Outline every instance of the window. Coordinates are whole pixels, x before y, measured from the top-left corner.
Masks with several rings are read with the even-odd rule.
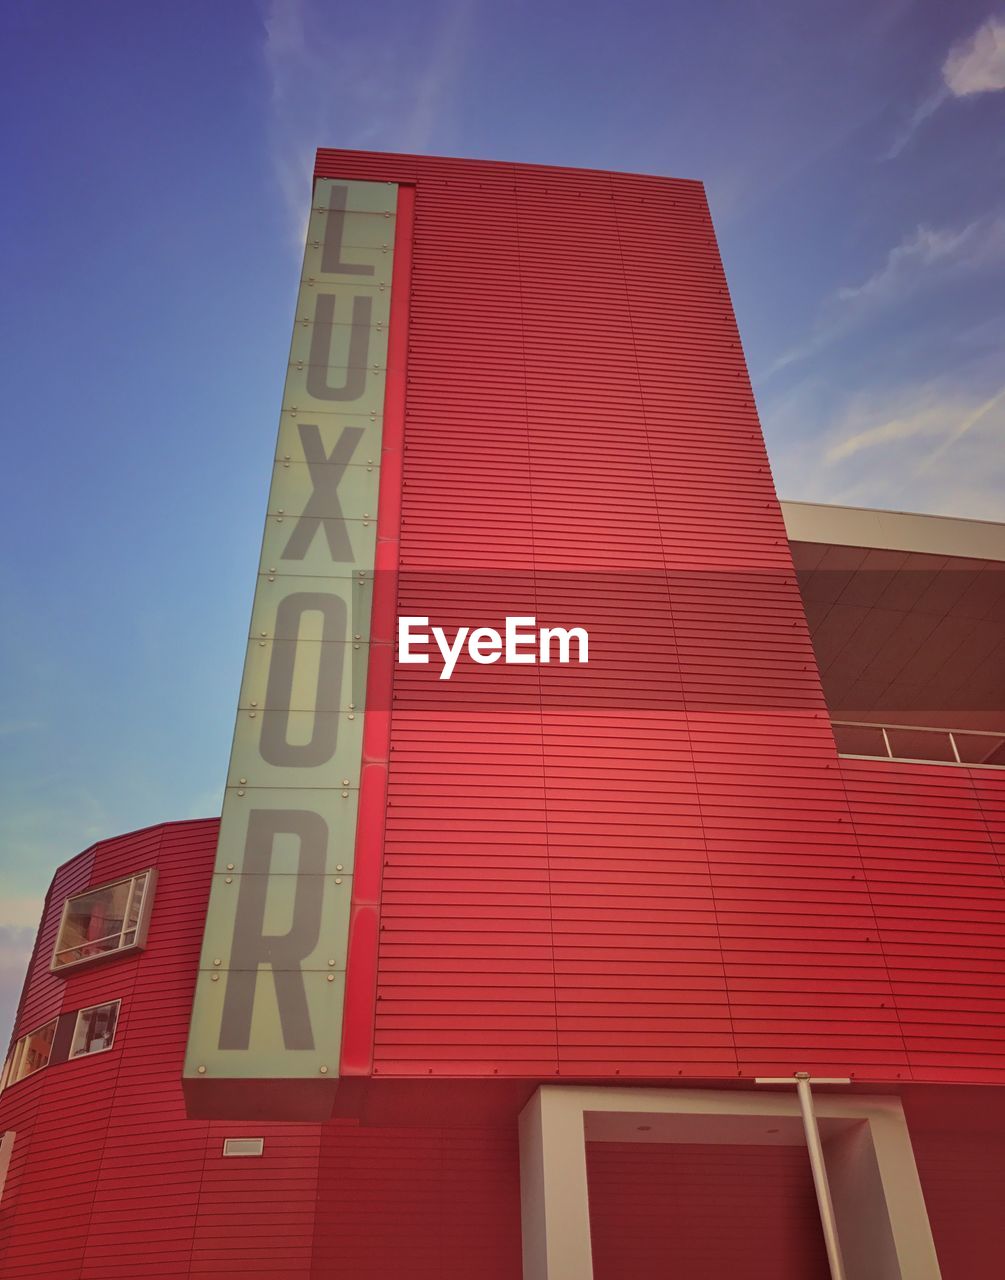
[[[877,725],[854,723],[834,722],[832,726],[838,752],[844,755],[878,757],[885,757],[889,755],[882,727]]]
[[[832,726],[838,753],[842,755],[904,761],[915,763],[933,763],[1001,768],[1005,766],[1005,734],[993,731],[957,729],[921,726],[884,725],[869,723],[833,722]]]
[[[120,1002],[116,1001],[80,1010],[77,1015],[69,1055],[71,1059],[102,1052],[112,1047],[119,1010]]]
[[[57,1018],[22,1037],[15,1043],[4,1073],[3,1083],[4,1087],[14,1084],[46,1066],[49,1060],[57,1025]]]
[[[1,1201],[12,1154],[15,1135],[14,1131],[9,1130],[0,1134],[0,1201]]]
[[[148,870],[136,875],[67,899],[65,904],[51,967],[55,971],[128,949],[142,947],[145,941],[156,875],[156,871]]]
[[[113,1046],[121,1004],[119,999],[79,1010],[65,1012],[36,1030],[18,1039],[13,1046],[0,1079],[0,1092],[44,1067],[52,1067],[83,1057],[104,1052]]]

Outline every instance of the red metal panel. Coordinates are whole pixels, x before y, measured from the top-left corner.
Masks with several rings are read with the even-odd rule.
[[[898,1013],[911,1076],[916,1080],[1005,1081],[1005,994],[1001,985],[1005,953],[1005,880],[1001,861],[996,857],[993,832],[1005,793],[1005,776],[987,771],[881,761],[841,760],[889,978],[891,995]]]
[[[1001,1089],[965,1089],[944,1086],[920,1092],[912,1091],[904,1100],[905,1113],[931,1224],[943,1280],[996,1280],[1001,1275],[1005,1246],[1005,1229],[1001,1212],[1005,1163],[1005,1112]]]
[[[754,1280],[825,1280],[829,1274],[807,1155],[802,1147],[593,1142],[587,1144],[591,1230],[595,1280],[658,1280],[677,1275],[691,1280],[724,1280],[725,1276]]]
[[[138,957],[83,969],[68,983],[67,1008],[86,990],[87,1002],[121,996],[123,1002],[116,1043],[108,1058],[115,1058],[114,1102],[104,1136],[80,1280],[94,1280],[103,1275],[126,1277],[139,1265],[138,1241],[154,1243],[162,1275],[187,1274],[207,1143],[206,1124],[185,1124],[179,1081],[179,1056],[186,1036],[218,823],[210,821],[157,828],[158,841],[129,838],[111,843],[100,862],[105,879],[155,865],[159,872],[146,950]],[[77,1089],[90,1076],[89,1063],[70,1064],[77,1074]],[[124,1250],[115,1247],[116,1231],[131,1243]],[[151,1185],[161,1189],[152,1197]]]
[[[377,981],[377,944],[390,744],[392,649],[396,635],[397,571],[400,547],[405,388],[408,335],[407,330],[414,213],[414,189],[402,185],[398,192],[382,439],[381,473],[366,705],[369,710],[365,720],[344,1005],[340,1076],[371,1075],[373,1064],[373,1034]]]
[[[515,1127],[503,1132],[480,1129],[367,1129],[336,1121],[323,1128],[318,1196],[320,1206],[315,1230],[313,1276],[320,1280],[342,1275],[358,1280],[384,1280],[406,1276],[411,1280],[441,1280],[445,1277],[484,1280],[519,1280],[522,1273],[521,1256],[519,1166]]]
[[[26,1008],[58,987],[57,1008],[72,1010],[110,999],[123,1000],[113,1049],[99,1055],[46,1068],[0,1095],[1,1122],[15,1130],[15,1169],[4,1193],[4,1274],[12,1276],[132,1276],[152,1262],[151,1275],[185,1275],[204,1143],[198,1128],[179,1134],[184,1112],[180,1102],[178,1056],[186,1031],[217,826],[212,820],[151,828],[100,844],[61,868],[50,892],[41,946],[28,974]],[[53,976],[47,970],[65,895],[155,865],[160,871],[148,947]],[[151,1241],[157,1241],[158,1261],[149,1258]]]
[[[345,1273],[361,1277],[475,1275],[491,1280],[516,1280],[520,1273],[519,1180],[515,1130],[363,1130],[346,1121],[328,1125],[188,1120],[181,1088],[181,1069],[218,826],[216,820],[166,825],[101,843],[57,872],[46,915],[58,915],[64,894],[154,865],[159,869],[157,895],[146,949],[77,968],[53,980],[48,972],[50,949],[40,950],[26,982],[26,1007],[40,1008],[35,984],[55,1011],[120,997],[123,1005],[113,1048],[104,1053],[46,1068],[0,1094],[0,1128],[17,1134],[0,1211],[0,1272],[6,1280],[96,1280],[100,1277],[209,1277],[231,1280],[250,1275],[299,1280]],[[223,1158],[223,1139],[243,1136],[265,1138],[261,1158]],[[61,999],[45,995],[55,982]]]
[[[895,1079],[907,1061],[783,527],[703,191],[691,182],[500,164],[320,152],[318,174],[415,182],[415,210],[403,471],[399,610],[471,622],[470,605],[589,622],[598,655],[588,671],[460,667],[448,690],[415,667],[395,671],[380,923],[374,1074],[728,1078],[805,1069]]]
[[[198,1205],[189,1272],[190,1276],[253,1275],[278,1276],[304,1280],[311,1275],[312,1239],[316,1214],[317,1172],[321,1131],[318,1125],[243,1124],[215,1122],[209,1127],[198,1197]],[[223,1158],[223,1138],[244,1135],[265,1136],[265,1150],[262,1158]]]

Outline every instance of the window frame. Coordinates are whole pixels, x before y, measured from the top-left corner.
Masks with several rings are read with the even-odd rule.
[[[57,974],[131,951],[141,950],[145,948],[157,879],[157,868],[149,867],[101,884],[89,886],[67,897],[64,901],[49,968],[52,973]],[[118,932],[120,943],[118,947],[64,962],[59,961],[60,952],[71,952],[78,949],[82,944],[60,946],[72,903],[87,896],[111,889],[128,882],[131,887],[123,915],[122,926]],[[136,924],[133,928],[127,928],[135,890],[135,882],[145,876]],[[133,932],[133,940],[127,944],[120,941],[127,932]],[[115,937],[114,933],[89,941],[98,942]]]
[[[74,1062],[110,1051],[114,1046],[118,1031],[119,1017],[121,1009],[121,997],[111,1000],[104,1000],[90,1006],[85,1006],[77,1011],[68,1047],[67,1062]],[[115,1006],[115,1015],[111,1039],[109,1043],[103,1048],[75,1054],[74,1047],[82,1016],[98,1009]]]
[[[0,1077],[0,1092],[29,1078],[49,1066],[52,1056],[52,1051],[58,1029],[59,1019],[57,1015],[20,1036],[14,1041]],[[45,1062],[25,1073],[20,1073],[20,1068],[27,1051],[29,1040],[51,1026],[53,1030],[49,1043],[49,1050]]]
[[[0,1203],[2,1203],[3,1195],[10,1164],[12,1159],[13,1148],[16,1137],[16,1131],[8,1129],[0,1132]]]

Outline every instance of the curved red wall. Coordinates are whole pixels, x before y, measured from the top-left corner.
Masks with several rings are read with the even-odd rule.
[[[228,1280],[254,1274],[291,1280],[339,1276],[376,1280],[396,1276],[432,1280],[451,1274],[515,1280],[520,1276],[519,1179],[515,1131],[362,1129],[347,1120],[318,1125],[192,1121],[184,1113],[181,1072],[218,823],[211,820],[166,824],[97,844],[62,867],[52,883],[17,1025],[17,1033],[32,1030],[59,1012],[121,998],[120,1017],[112,1050],[40,1070],[0,1094],[0,1129],[16,1132],[12,1162],[0,1206],[0,1274],[7,1280],[94,1280],[202,1276]],[[159,872],[147,948],[53,976],[48,969],[64,896],[152,866]],[[266,1154],[260,1159],[223,1159],[224,1137],[263,1136]]]

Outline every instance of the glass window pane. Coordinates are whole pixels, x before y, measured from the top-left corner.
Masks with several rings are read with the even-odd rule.
[[[852,755],[885,757],[888,755],[881,728],[861,725],[835,723],[833,729],[838,752],[845,755]]]
[[[57,949],[64,963],[104,953],[118,948],[132,881],[125,881],[114,885],[92,891],[69,900],[68,906]]]
[[[118,1001],[79,1011],[70,1052],[71,1058],[104,1051],[112,1046],[120,1003]]]
[[[109,954],[127,946],[135,945],[146,906],[145,900],[151,879],[149,873],[144,872],[130,879],[93,889],[68,899],[64,917],[55,949],[53,968],[77,963]]]
[[[135,877],[133,884],[133,889],[124,926],[126,930],[134,930],[138,924],[143,900],[146,874]]]
[[[956,762],[949,733],[942,730],[909,729],[905,728],[896,729],[890,728],[887,732],[893,756],[897,758],[938,762]]]
[[[23,1037],[18,1043],[11,1079],[11,1083],[23,1079],[47,1065],[57,1024],[53,1021]]]
[[[1005,736],[981,733],[969,733],[956,731],[954,735],[961,762],[971,764],[1005,765]]]

